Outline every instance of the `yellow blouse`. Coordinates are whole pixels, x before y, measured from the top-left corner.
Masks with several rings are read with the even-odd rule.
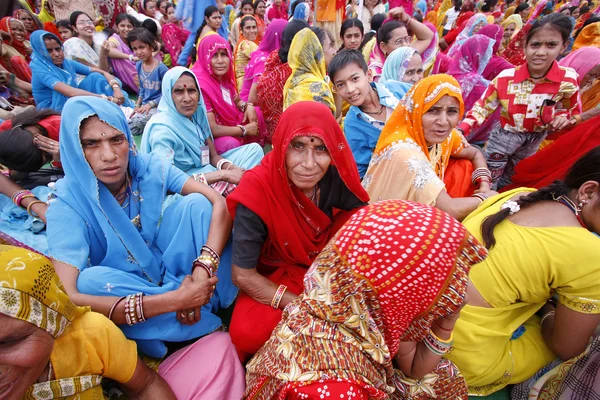
[[[487,395],[509,384],[521,382],[531,377],[541,368],[556,357],[544,343],[538,318],[535,314],[553,294],[557,294],[561,304],[575,311],[586,314],[600,314],[600,252],[600,238],[581,227],[524,227],[506,220],[496,226],[494,233],[497,243],[491,250],[486,260],[471,269],[469,277],[476,289],[492,307],[478,307],[469,305],[464,307],[455,328],[453,350],[446,356],[457,365],[467,382],[470,394]],[[485,218],[498,212],[503,204],[517,193],[532,190],[520,188],[489,199],[462,222],[478,240],[482,241],[481,226]],[[511,340],[512,336],[523,325],[526,331],[520,337]]]

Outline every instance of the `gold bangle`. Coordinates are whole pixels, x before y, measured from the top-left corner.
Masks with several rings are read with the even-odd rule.
[[[451,332],[450,338],[446,340],[444,340],[438,337],[433,331],[434,330],[430,330],[430,334],[438,341],[445,344],[449,344],[453,342],[453,332]]]
[[[35,218],[38,217],[39,219],[39,216],[37,215],[32,214],[32,213],[31,209],[33,205],[40,203],[41,204],[47,205],[48,204],[40,200],[33,200],[27,207],[27,213],[31,216]]]

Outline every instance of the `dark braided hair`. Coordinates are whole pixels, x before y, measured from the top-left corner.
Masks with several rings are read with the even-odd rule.
[[[571,191],[579,189],[585,182],[592,181],[600,183],[600,146],[597,146],[575,162],[568,172],[564,180],[556,180],[551,184],[527,195],[519,197],[516,202],[521,208],[521,209],[541,201],[549,200],[562,195],[568,195]],[[485,246],[490,249],[496,244],[496,240],[494,236],[494,231],[495,227],[510,215],[510,209],[506,208],[486,218],[482,225],[482,235]]]

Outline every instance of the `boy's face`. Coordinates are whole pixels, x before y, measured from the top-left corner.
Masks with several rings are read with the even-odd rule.
[[[355,63],[350,63],[336,73],[333,80],[335,89],[340,96],[347,102],[353,106],[360,107],[365,101],[371,90],[370,81],[371,81],[370,72],[365,73],[359,65]]]

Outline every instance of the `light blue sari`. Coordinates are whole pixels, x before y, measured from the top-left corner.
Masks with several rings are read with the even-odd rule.
[[[180,192],[188,177],[169,163],[155,156],[138,154],[124,115],[116,105],[98,98],[81,96],[69,99],[65,105],[61,127],[60,151],[65,178],[56,183],[56,199],[51,202],[47,215],[47,231],[50,257],[73,266],[80,271],[77,282],[78,292],[98,296],[123,296],[139,292],[149,295],[161,294],[177,289],[186,275],[191,274],[191,266],[207,239],[212,210],[211,203],[201,194],[192,194],[181,198],[162,210],[168,192]],[[167,350],[163,341],[180,342],[198,338],[214,331],[222,325],[215,312],[231,305],[238,292],[231,280],[231,244],[223,252],[218,274],[219,281],[210,302],[201,308],[201,321],[191,326],[179,324],[174,312],[150,318],[147,322],[131,326],[120,326],[128,338],[136,340],[141,352],[152,357],[163,357]],[[83,120],[94,115],[125,134],[129,144],[129,171],[132,178],[132,193],[129,197],[129,206],[122,208],[104,184],[98,181],[85,158],[79,135],[80,126]],[[134,224],[138,215],[140,224]]]
[[[158,112],[150,119],[145,128],[140,148],[142,153],[155,153],[168,160],[181,170],[189,174],[213,172],[217,170],[212,164],[202,165],[201,154],[201,148],[208,138],[213,138],[210,129],[207,117],[207,113],[196,77],[189,69],[182,67],[175,67],[167,72],[163,78],[162,85],[162,97],[158,106]],[[200,96],[197,110],[191,119],[184,116],[178,112],[172,98],[172,88],[183,73],[188,73],[196,82]],[[264,155],[262,148],[256,142],[235,148],[221,154],[235,165],[248,170],[259,164]]]
[[[113,91],[108,82],[103,75],[95,72],[90,72],[89,67],[74,61],[65,58],[61,67],[54,65],[45,45],[44,38],[52,38],[62,45],[60,39],[52,33],[38,29],[31,34],[30,42],[33,51],[30,65],[32,72],[32,91],[38,109],[45,109],[49,108],[60,112],[68,98],[47,85],[51,83],[61,82],[73,87],[97,94],[103,94],[107,96],[113,96]],[[128,97],[127,93],[123,91],[126,100],[124,106],[133,107],[134,105]],[[77,85],[77,73],[88,75]],[[118,84],[122,86],[121,82],[117,79]]]
[[[386,59],[383,68],[381,77],[379,81],[382,84],[399,99],[402,99],[404,96],[412,86],[412,84],[407,82],[402,82],[402,81],[411,58],[417,52],[414,48],[408,47],[400,47],[391,52],[389,56]]]

